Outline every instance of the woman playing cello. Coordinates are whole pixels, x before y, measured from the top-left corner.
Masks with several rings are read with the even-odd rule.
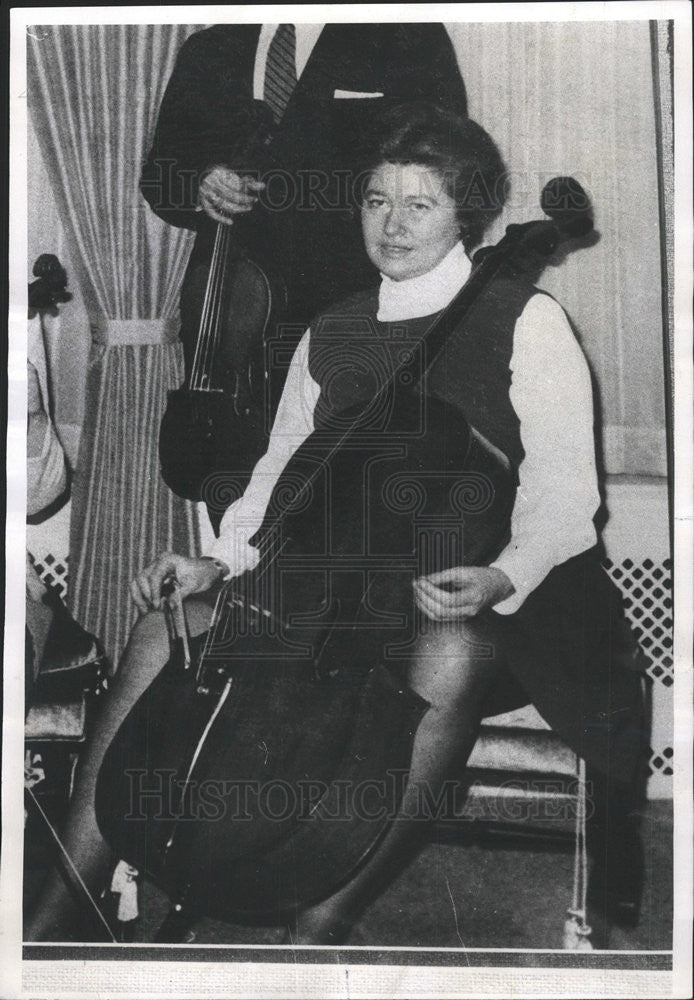
[[[639,753],[640,699],[636,648],[620,615],[617,595],[599,566],[593,518],[600,503],[594,455],[592,395],[588,367],[561,307],[510,265],[490,281],[426,373],[427,392],[460,410],[484,446],[506,463],[517,485],[510,521],[488,565],[457,565],[418,576],[413,582],[414,601],[423,627],[408,661],[406,684],[429,704],[414,737],[408,781],[397,818],[359,872],[329,898],[292,914],[286,940],[295,943],[340,943],[365,907],[419,846],[427,828],[420,815],[422,786],[434,796],[445,780],[461,776],[484,717],[531,701],[559,734],[592,765],[624,784],[631,779]],[[356,405],[366,408],[378,386],[377,364],[370,367],[369,341],[381,346],[396,332],[417,339],[452,301],[471,275],[471,255],[503,204],[505,167],[491,138],[475,123],[424,104],[398,107],[386,115],[370,156],[362,207],[362,228],[368,256],[382,274],[380,288],[351,297],[311,324],[293,358],[265,456],[258,462],[244,495],[226,511],[213,551],[199,560],[165,552],[132,582],[133,599],[145,614],[132,635],[115,686],[81,770],[65,838],[84,878],[94,884],[105,877],[106,850],[94,817],[94,786],[102,758],[126,713],[162,668],[168,651],[160,608],[162,580],[174,573],[186,598],[254,568],[259,554],[252,544],[282,470],[310,435]],[[54,935],[63,893],[55,882],[47,890],[30,929],[30,940]],[[196,633],[208,627],[210,612],[206,603],[189,601],[189,619]],[[344,364],[358,337],[359,362]]]

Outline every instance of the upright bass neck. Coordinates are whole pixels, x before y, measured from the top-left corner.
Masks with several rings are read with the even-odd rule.
[[[593,230],[592,210],[589,198],[579,183],[572,178],[556,177],[547,183],[541,194],[541,206],[549,218],[508,226],[504,236],[495,246],[482,248],[474,256],[473,269],[468,280],[425,335],[427,369],[431,367],[443,349],[449,336],[460,324],[474,305],[483,289],[505,268],[511,265],[525,270],[532,261],[543,263],[554,254],[562,241],[585,236]],[[407,359],[391,373],[385,392],[408,364]]]

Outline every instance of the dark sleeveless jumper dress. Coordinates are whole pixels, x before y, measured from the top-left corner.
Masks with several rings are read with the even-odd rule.
[[[634,774],[644,742],[641,673],[646,665],[625,619],[620,593],[601,567],[597,546],[555,567],[514,614],[504,615],[491,611],[486,616],[502,649],[510,683],[491,700],[496,707],[486,714],[532,702],[553,730],[591,765],[619,781],[629,782]],[[522,277],[507,273],[491,281],[427,372],[419,389],[458,408],[475,429],[505,454],[516,471],[523,458],[520,424],[509,397],[514,328],[528,300],[539,291]],[[405,344],[420,340],[439,314],[390,323],[377,321],[378,293],[376,289],[354,295],[312,322],[308,369],[322,390],[313,416],[317,428],[327,425],[333,415],[361,403],[366,406]]]

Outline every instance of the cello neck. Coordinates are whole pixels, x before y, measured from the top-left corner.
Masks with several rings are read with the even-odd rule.
[[[508,226],[505,235],[498,243],[475,254],[472,270],[466,282],[433,323],[422,339],[426,352],[426,370],[430,369],[451,336],[475,305],[480,295],[501,271],[512,263],[517,267],[534,260],[547,261],[563,241],[589,236],[593,229],[592,209],[587,195],[573,178],[557,177],[546,184],[541,197],[542,206],[548,218]],[[306,479],[296,495],[308,490],[335,453],[354,435],[358,434],[362,425],[362,417],[359,413],[353,420],[342,426],[331,448]],[[387,405],[388,397],[412,364],[410,352],[404,352],[401,361],[393,367],[376,391],[369,407],[370,412],[378,411],[381,402]],[[284,516],[284,511],[279,511],[266,534],[269,549],[261,551],[261,557],[269,562],[277,555],[271,551],[274,535]],[[233,589],[233,578],[229,583],[229,590]]]

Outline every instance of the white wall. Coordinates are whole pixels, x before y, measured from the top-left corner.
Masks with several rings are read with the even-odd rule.
[[[497,224],[491,241],[501,235],[506,224],[539,217],[539,190],[552,175],[577,176],[591,197],[599,243],[570,254],[560,267],[550,267],[539,283],[558,298],[571,317],[594,372],[601,405],[605,467],[608,472],[666,475],[665,450],[659,218],[654,102],[648,22],[566,22],[557,23],[493,23],[448,25],[468,92],[469,112],[496,139],[514,179],[509,207]]]

